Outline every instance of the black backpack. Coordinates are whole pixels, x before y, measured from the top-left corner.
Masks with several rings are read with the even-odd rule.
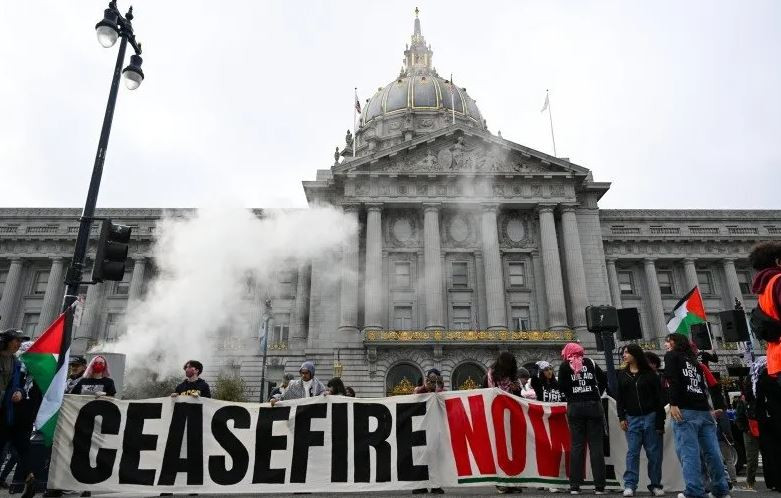
[[[760,307],[756,307],[752,312],[750,316],[750,323],[752,330],[757,337],[768,342],[777,342],[781,337],[781,321],[773,318],[760,309]]]

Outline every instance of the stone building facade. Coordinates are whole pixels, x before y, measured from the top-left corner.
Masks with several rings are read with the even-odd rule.
[[[281,272],[274,287],[251,296],[258,331],[263,299],[272,297],[274,312],[268,362],[294,373],[305,358],[316,361],[321,379],[338,373],[364,397],[407,392],[427,368],[439,367],[451,389],[474,387],[499,350],[511,349],[522,363],[545,359],[557,362],[562,343],[576,339],[593,348],[593,337],[585,330],[585,306],[603,304],[639,309],[645,346],[658,349],[670,311],[680,297],[698,284],[725,364],[739,354],[734,344],[722,343],[717,311],[732,309],[736,297],[748,308],[756,305],[750,290],[752,272],[746,260],[751,246],[758,241],[781,238],[781,211],[601,210],[598,203],[611,184],[595,181],[591,171],[564,158],[553,157],[490,133],[473,98],[437,74],[417,17],[410,43],[405,49],[402,72],[365,102],[355,138],[349,133],[331,168],[318,170],[314,181],[302,182],[309,205],[336,205],[359,223],[360,231],[342,247],[341,269],[317,258],[293,271]],[[0,327],[20,327],[36,336],[56,315],[62,300],[64,275],[78,228],[79,209],[0,208]],[[141,297],[157,270],[151,256],[157,219],[184,210],[110,209],[98,214],[132,226],[131,264],[124,280],[85,287],[86,303],[80,326],[75,332],[74,349],[83,350],[97,341],[115,338],[123,332],[123,315],[128,305]],[[253,390],[260,385],[260,354],[257,335],[215,339],[221,365],[238,368]]]

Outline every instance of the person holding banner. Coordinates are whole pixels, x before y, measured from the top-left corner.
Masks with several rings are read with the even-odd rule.
[[[312,361],[305,361],[299,370],[300,379],[296,380],[290,382],[287,389],[283,394],[275,396],[270,402],[273,407],[277,402],[286,400],[306,398],[323,395],[326,391],[326,387],[315,376],[315,367]]]
[[[706,490],[703,482],[702,459],[704,459],[711,482],[711,492],[717,498],[729,497],[729,489],[718,441],[716,422],[711,412],[706,381],[706,372],[699,363],[688,337],[678,333],[667,334],[665,345],[668,351],[665,355],[665,378],[669,386],[670,406],[677,455],[681,464],[685,486],[684,492],[679,494],[677,498],[698,497],[706,496]]]
[[[536,394],[536,400],[545,402],[564,402],[566,400],[561,392],[559,384],[554,374],[553,366],[548,362],[543,360],[536,362],[539,370],[539,374],[531,379],[531,384]]]
[[[570,494],[579,494],[585,468],[585,452],[587,443],[595,488],[595,494],[605,494],[606,478],[606,468],[604,459],[603,438],[605,431],[605,421],[601,398],[606,388],[607,380],[605,373],[592,359],[584,357],[584,349],[579,343],[567,343],[560,354],[564,360],[560,367],[558,379],[562,392],[568,401],[567,416],[571,439],[570,476]]]
[[[102,355],[96,355],[90,362],[82,377],[72,389],[71,394],[77,394],[82,395],[91,394],[97,396],[107,396],[112,397],[116,395],[116,390],[107,361]]]
[[[626,434],[628,449],[626,457],[626,469],[623,476],[625,490],[622,496],[634,496],[639,481],[640,451],[644,447],[648,461],[649,491],[655,496],[664,496],[664,491],[661,483],[662,473],[662,438],[666,416],[662,403],[661,384],[657,375],[649,363],[640,345],[630,343],[624,348],[623,359],[626,366],[618,371],[618,383],[617,411],[621,428]]]

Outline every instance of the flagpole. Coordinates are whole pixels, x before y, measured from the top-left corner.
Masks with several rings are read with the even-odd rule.
[[[354,142],[352,148],[353,150],[352,153],[354,159],[356,155],[357,142],[356,125],[356,118],[357,110],[354,102],[358,102],[357,91],[357,87],[355,87],[354,92],[354,97],[353,108],[354,112],[353,125],[353,138]]]
[[[546,88],[546,100],[549,113],[550,126],[553,146],[554,153],[554,157],[557,157],[556,146],[555,142],[554,129],[552,119],[552,112],[549,97],[549,92]]]
[[[452,120],[452,124],[455,124],[455,117],[454,96],[455,90],[452,73],[451,74],[450,84],[451,96],[451,100]]]

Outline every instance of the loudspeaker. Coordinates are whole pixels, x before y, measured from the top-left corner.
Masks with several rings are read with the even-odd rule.
[[[744,312],[740,310],[727,310],[719,313],[722,335],[725,342],[745,342],[750,340],[749,333]]]
[[[727,366],[727,372],[730,377],[745,377],[749,375],[749,367],[739,366]]]
[[[643,338],[641,329],[639,312],[637,308],[624,308],[617,310],[619,327],[619,339],[622,341],[634,340]]]
[[[707,350],[711,350],[713,348],[708,331],[708,328],[706,324],[696,324],[691,326],[691,338],[694,342],[698,349],[702,351]]]
[[[600,332],[604,331],[611,332],[615,332],[618,328],[618,316],[616,308],[611,306],[587,306],[585,311],[587,322],[587,327],[590,332]]]

